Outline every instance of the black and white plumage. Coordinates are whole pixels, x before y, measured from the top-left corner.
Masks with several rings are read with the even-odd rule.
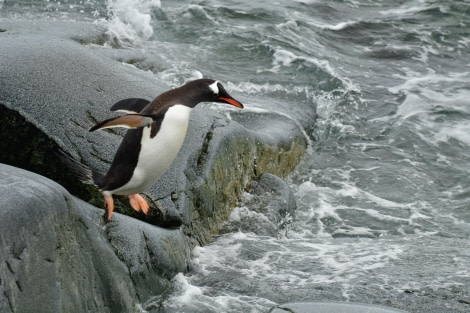
[[[188,127],[191,110],[200,102],[218,102],[227,103],[238,108],[243,108],[243,105],[228,94],[220,82],[210,79],[199,79],[190,82],[180,87],[162,93],[152,101],[134,98],[121,100],[111,107],[111,111],[125,112],[127,114],[112,118],[99,123],[92,127],[90,131],[107,128],[118,127],[129,128],[122,141],[106,174],[96,172],[80,164],[73,165],[68,162],[79,175],[81,179],[96,185],[104,196],[108,220],[110,220],[114,209],[113,194],[129,196],[130,204],[134,210],[147,213],[149,206],[140,193],[148,189],[170,166],[176,157],[184,141]]]

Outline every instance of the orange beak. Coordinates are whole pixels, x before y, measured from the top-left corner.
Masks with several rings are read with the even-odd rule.
[[[219,100],[223,102],[227,103],[234,106],[238,108],[244,108],[243,104],[242,104],[238,101],[232,98],[225,97],[221,97],[217,100]]]

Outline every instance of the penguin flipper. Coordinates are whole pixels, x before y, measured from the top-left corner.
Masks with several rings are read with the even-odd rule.
[[[117,127],[130,128],[128,129],[139,128],[149,126],[153,123],[154,119],[148,115],[134,114],[128,114],[108,119],[104,121],[98,123],[92,127],[89,131],[92,132],[98,129],[112,128]]]
[[[138,113],[142,111],[142,109],[150,103],[150,101],[145,99],[135,98],[131,98],[127,99],[124,99],[117,102],[110,108],[110,111],[117,111],[125,113]]]

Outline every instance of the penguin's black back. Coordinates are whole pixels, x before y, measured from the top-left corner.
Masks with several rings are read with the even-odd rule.
[[[97,179],[95,183],[101,190],[106,191],[114,190],[126,184],[130,180],[137,165],[139,155],[141,148],[141,140],[143,131],[143,127],[138,129],[129,129],[125,135],[115,155],[111,165],[108,171],[104,176]]]

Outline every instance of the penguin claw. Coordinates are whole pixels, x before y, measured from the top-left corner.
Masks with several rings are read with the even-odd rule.
[[[145,214],[147,214],[149,207],[149,206],[145,199],[139,194],[134,194],[128,196],[130,204],[133,209],[138,212],[142,212]]]

